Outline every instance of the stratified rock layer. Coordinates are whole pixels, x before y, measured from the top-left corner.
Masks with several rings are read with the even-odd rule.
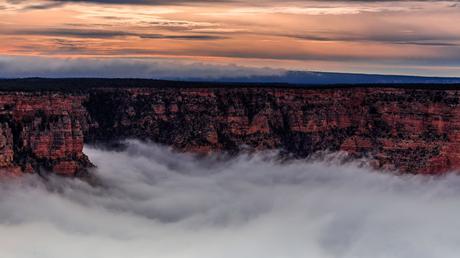
[[[258,150],[277,149],[299,158],[305,158],[319,151],[345,151],[355,158],[367,158],[375,168],[394,170],[409,173],[441,173],[460,168],[460,90],[428,88],[354,87],[322,88],[312,89],[262,86],[258,87],[247,87],[226,85],[182,87],[177,83],[173,86],[149,87],[87,87],[78,91],[60,90],[5,91],[0,94],[0,167],[10,171],[35,172],[43,170],[53,171],[59,174],[73,176],[85,171],[91,164],[82,151],[84,143],[106,143],[129,138],[138,138],[171,146],[179,150],[200,153],[221,152],[237,153],[243,149]]]
[[[83,144],[84,140],[82,123],[86,127],[87,114],[81,103],[85,96],[74,96],[67,94],[47,92],[2,92],[0,96],[0,167],[5,171],[9,172],[18,170],[28,173],[47,171],[53,171],[60,174],[73,176],[92,165],[83,153]]]
[[[359,87],[322,89],[251,87],[247,88],[237,87],[230,88],[220,87],[216,88],[165,88],[113,89],[95,90],[89,93],[88,101],[84,104],[92,117],[100,126],[90,128],[86,138],[88,142],[116,140],[126,138],[147,139],[186,151],[199,152],[226,151],[236,153],[243,147],[258,150],[279,149],[301,159],[319,151],[346,151],[353,157],[370,159],[374,167],[412,173],[440,173],[460,167],[460,127],[459,90],[416,89]]]

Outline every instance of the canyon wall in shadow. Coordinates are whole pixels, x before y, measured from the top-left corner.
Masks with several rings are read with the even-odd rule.
[[[398,170],[405,173],[441,173],[460,168],[460,88],[443,86],[410,85],[397,87],[369,86],[328,86],[312,88],[277,85],[257,85],[163,82],[143,80],[16,80],[0,83],[3,88],[0,94],[0,166],[15,173],[28,172],[51,171],[65,175],[79,175],[92,165],[82,151],[83,144],[106,144],[129,138],[148,140],[173,147],[177,150],[200,153],[220,152],[237,153],[243,149],[256,150],[277,149],[296,158],[305,158],[320,151],[345,151],[353,158],[367,158],[373,167],[380,169]]]

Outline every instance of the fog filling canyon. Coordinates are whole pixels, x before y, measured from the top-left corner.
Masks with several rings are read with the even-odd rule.
[[[417,176],[399,176],[373,171],[354,163],[341,164],[337,159],[279,162],[273,153],[240,156],[226,159],[215,157],[199,158],[190,154],[179,154],[161,146],[133,141],[126,141],[127,147],[124,151],[110,151],[86,146],[85,151],[98,167],[94,172],[101,182],[101,186],[93,187],[82,181],[55,177],[46,182],[33,175],[2,182],[0,188],[0,246],[3,257],[153,257],[262,257],[456,257],[460,249],[458,234],[460,229],[459,214],[460,177],[454,174],[439,177]]]

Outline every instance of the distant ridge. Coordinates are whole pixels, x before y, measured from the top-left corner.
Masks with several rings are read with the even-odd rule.
[[[354,82],[350,80],[338,80],[333,83],[325,83],[315,82],[309,83],[268,81],[264,82],[256,80],[258,78],[247,78],[247,81],[241,80],[197,80],[193,79],[185,80],[171,80],[117,78],[32,78],[0,79],[0,91],[31,91],[50,90],[54,91],[75,92],[85,91],[100,88],[200,88],[270,88],[294,88],[317,89],[350,88],[364,88],[368,87],[377,88],[395,88],[435,90],[444,89],[444,90],[451,89],[456,90],[460,89],[460,79],[451,79],[441,78],[430,80],[426,77],[424,81],[414,80],[412,81],[406,80],[402,82],[396,80],[392,82],[387,81],[361,82]],[[413,77],[419,79],[425,77]]]
[[[233,83],[280,83],[302,85],[322,85],[345,84],[456,84],[460,83],[460,77],[431,77],[417,76],[395,75],[364,74],[350,73],[317,72],[294,71],[289,71],[280,75],[257,76],[239,77],[230,77],[217,79],[213,78],[206,78],[192,77],[184,79],[176,78],[167,78],[175,80],[198,81],[230,82]]]
[[[0,79],[2,85],[9,84],[16,80],[23,79],[22,83],[34,82],[36,85],[38,81],[45,82],[46,79],[54,79],[56,83],[64,79],[68,84],[70,79],[72,83],[84,79],[86,83],[93,82],[102,82],[105,80],[116,80],[123,83],[130,82],[152,84],[153,80],[157,84],[166,83],[166,81],[173,82],[228,83],[232,84],[245,83],[257,84],[302,85],[378,85],[421,84],[460,84],[460,77],[428,77],[422,76],[369,74],[349,73],[321,72],[313,71],[281,71],[275,74],[265,75],[258,75],[236,76],[232,75],[224,76],[213,76],[209,77],[205,76],[165,76],[155,75],[154,71],[150,76],[146,75],[140,77],[125,75],[121,73],[117,77],[109,76],[56,76],[5,77]]]

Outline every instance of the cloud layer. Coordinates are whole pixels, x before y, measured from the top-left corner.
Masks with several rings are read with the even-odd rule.
[[[223,65],[189,61],[158,59],[91,59],[87,58],[67,59],[40,58],[34,57],[0,57],[0,78],[48,77],[61,78],[72,77],[125,78],[167,79],[186,79],[191,77],[205,79],[214,79],[238,77],[260,76],[281,75],[284,71],[279,69],[261,68],[253,68],[235,65]]]
[[[0,56],[25,56],[63,58],[155,58],[188,59],[200,62],[207,60],[244,65],[280,67],[287,69],[350,72],[412,74],[423,75],[458,76],[460,71],[460,26],[459,1],[285,1],[263,0],[208,1],[116,0],[47,1],[43,0],[0,0],[0,42]]]
[[[114,4],[121,4],[130,5],[134,4],[147,5],[160,5],[183,4],[206,3],[219,3],[232,2],[247,3],[247,0],[51,0],[48,2],[67,3],[77,2],[84,3]],[[382,0],[327,0],[333,2],[333,1],[342,2],[351,2],[349,3],[358,2],[366,3],[373,2],[382,2]],[[279,2],[276,0],[252,0],[252,2],[258,3],[262,3]],[[324,1],[322,0],[292,0],[289,2],[295,2],[299,3],[313,1]],[[27,0],[7,0],[8,2],[13,3],[20,3],[27,2]],[[441,2],[446,0],[419,0],[419,2]],[[390,2],[402,2],[413,1],[415,0],[383,0]],[[52,6],[49,7],[52,8]]]
[[[460,250],[458,235],[460,227],[457,216],[459,212],[460,179],[456,174],[442,178],[432,178],[412,176],[401,177],[369,171],[352,164],[343,165],[333,162],[296,162],[281,164],[275,161],[270,154],[254,156],[241,156],[231,160],[214,158],[199,159],[185,154],[176,154],[162,147],[131,141],[124,152],[114,152],[91,148],[85,150],[99,167],[96,172],[104,185],[95,189],[81,182],[55,178],[45,185],[32,176],[14,182],[4,182],[0,186],[0,255],[13,258],[26,257],[79,257],[159,257],[218,258],[325,257],[403,257],[407,258],[456,257]]]

